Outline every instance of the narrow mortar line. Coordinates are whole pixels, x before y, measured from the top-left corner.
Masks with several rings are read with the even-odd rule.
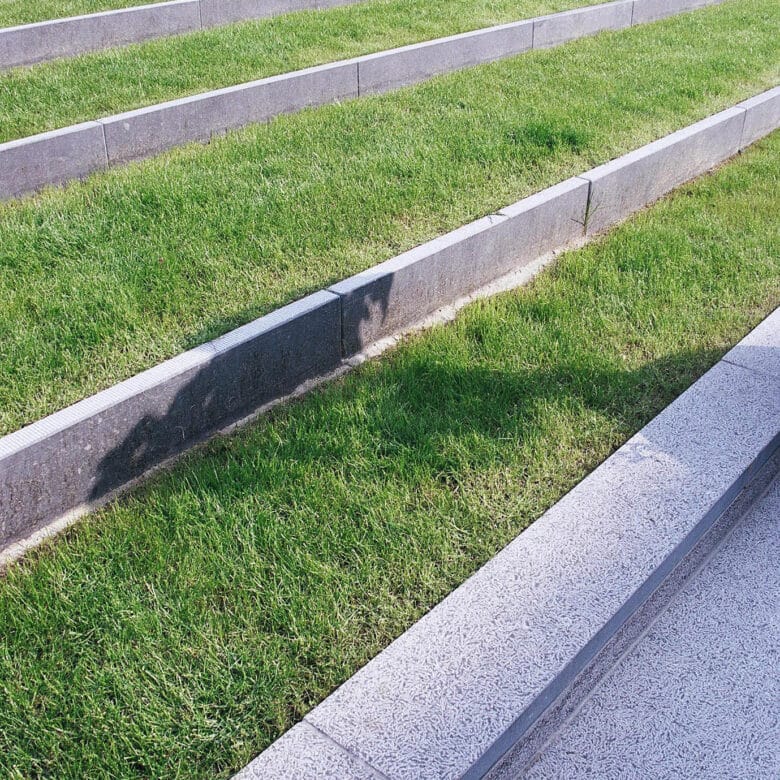
[[[314,730],[344,753],[379,776],[383,780],[392,780],[389,776],[379,770],[372,764],[367,761],[347,748],[330,735],[308,719],[308,716],[304,716],[303,722]]]

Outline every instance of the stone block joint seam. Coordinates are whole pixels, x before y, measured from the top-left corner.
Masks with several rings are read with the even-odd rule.
[[[631,5],[625,0],[612,2],[490,27],[378,52],[349,60],[342,60],[258,80],[270,89],[271,82],[289,78],[289,84],[313,70],[328,71],[316,91],[319,97],[305,105],[331,105],[346,97],[359,97],[369,93],[394,89],[467,67],[516,55],[532,49],[554,46],[601,30],[626,27],[623,9],[630,9],[632,18],[637,0]],[[215,134],[271,119],[280,114],[302,110],[294,98],[278,95],[265,113],[244,104],[244,114],[236,114],[236,103],[249,88],[259,88],[258,82],[247,82],[104,117],[96,121],[110,127],[104,129],[110,165],[151,157],[184,143],[208,140]],[[52,160],[38,160],[38,176],[14,175],[12,184],[5,167],[13,164],[9,157],[9,144],[36,144],[39,135],[0,144],[0,200],[19,197],[52,184],[65,184],[74,177],[46,176],[46,167],[51,168]],[[348,63],[356,63],[356,87],[351,94],[340,93],[338,70]],[[525,44],[515,38],[509,31],[527,29]],[[231,122],[225,123],[225,108],[228,103],[233,105]],[[121,137],[122,152],[113,154],[114,142]],[[674,14],[689,8],[683,0]],[[705,6],[723,0],[699,0]],[[468,53],[471,45],[478,47],[476,52]]]

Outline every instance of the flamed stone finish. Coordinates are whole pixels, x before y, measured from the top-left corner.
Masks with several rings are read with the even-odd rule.
[[[0,200],[14,198],[49,185],[62,183],[85,176],[93,172],[108,167],[102,126],[97,122],[87,122],[66,128],[0,144]]]
[[[312,68],[170,101],[98,120],[104,127],[109,164],[115,164],[143,158],[187,142],[208,141],[211,137],[252,122],[265,121],[276,115],[413,83],[437,74],[518,54],[528,49],[530,34],[535,48],[554,44],[601,30],[627,26],[630,22],[631,0],[617,2],[509,24]],[[68,177],[58,177],[58,165],[53,163],[51,180],[40,174],[28,182],[22,173],[16,175],[12,188],[0,179],[0,199],[12,189],[15,195],[33,191],[46,183],[63,183]],[[45,157],[38,161],[38,169],[45,172],[48,162]],[[73,170],[80,171],[80,159],[72,161]],[[0,145],[0,175],[3,170],[2,149]],[[59,132],[70,132],[75,128],[67,128]],[[59,169],[67,167],[61,159]]]
[[[171,2],[72,17],[9,28],[0,29],[0,69],[31,64],[62,57],[68,57],[87,52],[115,46],[121,46],[167,35],[173,35],[200,29],[199,0],[175,0]]]
[[[745,114],[744,108],[735,107],[714,115],[583,174],[583,178],[591,182],[590,201],[587,232],[593,234],[611,226],[680,185],[709,170],[739,151]]]
[[[625,0],[621,2],[607,3],[536,18],[534,22],[533,39],[533,49],[552,47],[571,40],[607,30],[621,29],[631,26],[633,0]]]
[[[412,325],[442,306],[449,304],[549,251],[563,246],[582,235],[588,185],[581,180],[571,179],[512,205],[499,213],[476,221],[334,285],[329,289],[342,297],[343,337],[345,355],[352,355],[371,343]]]
[[[278,115],[357,96],[357,65],[353,60],[315,67],[165,103],[100,120],[104,127],[109,164],[114,164],[143,158],[191,141],[207,141],[214,135],[252,123],[266,121]]]
[[[745,148],[771,132],[780,125],[780,86],[738,104],[738,105],[746,110],[746,114],[741,143],[741,148]]]
[[[686,11],[724,2],[724,0],[635,0],[633,11],[633,24],[638,24],[650,22]]]
[[[233,780],[384,780],[381,776],[358,759],[350,755],[309,724],[303,722],[296,725],[250,764],[235,776]]]
[[[359,72],[360,94],[375,93],[415,83],[440,74],[518,54],[532,49],[533,21],[521,21],[399,48],[359,58]]]
[[[200,0],[203,28],[227,24],[242,20],[274,16],[296,11],[325,9],[343,5],[353,4],[363,0]]]
[[[328,292],[319,292],[171,360],[0,440],[0,547],[24,536],[81,504],[98,499],[143,473],[144,471],[270,401],[293,391],[300,383],[333,370],[340,362],[340,315],[338,298]]]
[[[780,423],[780,380],[721,362],[470,579],[311,712],[306,720],[388,777],[396,779],[479,777],[510,745],[502,742],[539,704],[551,700],[591,656],[633,610],[638,594],[654,590],[659,571],[670,561],[678,562],[777,446]]]
[[[152,39],[185,33],[244,20],[267,17],[308,9],[317,10],[356,3],[362,0],[171,0],[171,1],[58,19],[0,29],[0,69],[36,63],[112,47],[119,47]]]

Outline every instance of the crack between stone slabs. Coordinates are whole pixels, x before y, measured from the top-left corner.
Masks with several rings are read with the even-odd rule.
[[[525,774],[536,764],[547,749],[553,745],[563,730],[574,721],[582,709],[593,697],[598,689],[616,673],[618,668],[657,623],[673,606],[687,587],[724,545],[741,521],[766,495],[780,474],[780,444],[734,500],[705,532],[690,551],[648,597],[644,603],[624,625],[602,651],[602,662],[606,667],[599,673],[597,656],[594,669],[584,669],[578,679],[584,687],[583,695],[557,724],[553,723],[551,732],[529,756],[521,759],[521,766],[511,768]],[[511,748],[485,776],[500,778],[502,761],[511,757]],[[566,710],[566,692],[559,703],[562,710]],[[610,643],[619,651],[610,657]],[[632,625],[638,627],[643,625],[637,633],[631,634]],[[593,673],[593,679],[587,680],[589,673]],[[532,736],[533,725],[527,736]]]
[[[633,1],[635,2],[632,2],[631,11],[631,18],[629,23],[629,27],[633,27],[634,25],[634,14],[636,6],[636,0]]]
[[[107,142],[105,130],[105,124],[101,121],[98,120],[98,124],[100,125],[101,129],[101,135],[103,144],[103,148],[105,159],[105,168],[106,172],[109,169],[110,165],[107,149]]]
[[[339,742],[329,734],[304,717],[303,722],[314,730],[348,756],[370,770],[383,780],[392,780],[389,776],[377,769],[370,763],[354,753]]]
[[[202,30],[204,29],[203,25],[202,14],[202,0],[198,0],[198,9],[199,17],[200,29]]]
[[[761,377],[777,380],[780,380],[780,376],[774,372],[761,370],[754,367],[745,365],[723,357],[720,362],[729,364],[730,365],[744,370]],[[739,343],[734,346],[739,346]]]

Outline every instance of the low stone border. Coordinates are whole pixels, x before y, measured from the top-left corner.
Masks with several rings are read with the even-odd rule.
[[[668,0],[660,7],[656,0],[621,0],[493,27],[310,68],[166,102],[89,122],[0,144],[0,200],[14,198],[134,160],[145,158],[191,141],[206,142],[225,131],[311,107],[406,86],[448,72],[517,55],[533,48],[546,48],[602,31],[631,26],[634,12],[648,3],[655,8],[653,19],[688,10],[693,6],[719,3],[723,0]]]
[[[503,209],[270,314],[0,439],[0,551],[71,514],[98,504],[148,470],[301,385],[335,370],[379,340],[408,330],[433,312],[548,253],[581,241],[594,232],[588,217],[595,190],[603,203],[619,203],[621,208],[602,209],[598,228],[605,229],[684,181],[705,172],[780,124],[780,86],[595,169],[551,187]],[[606,168],[621,175],[595,175]],[[655,176],[660,167],[676,174]]]
[[[356,3],[363,0],[173,0],[171,1],[91,14],[69,17],[0,29],[0,70],[18,66],[29,65],[112,47],[120,47],[153,39],[206,29],[239,21],[269,17],[302,10],[317,10]]]
[[[318,706],[237,776],[237,780],[260,778],[338,779],[479,778],[488,774],[600,654],[688,556],[780,447],[780,313],[778,309],[721,361],[495,557]]]

